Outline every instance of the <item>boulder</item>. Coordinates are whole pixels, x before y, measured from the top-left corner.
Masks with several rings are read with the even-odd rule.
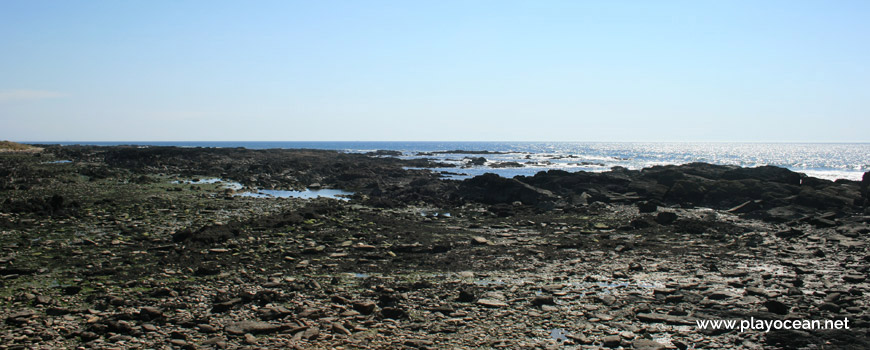
[[[796,186],[801,184],[801,180],[804,176],[801,174],[793,172],[787,169],[773,166],[759,166],[761,167],[749,168],[739,168],[728,171],[722,174],[722,178],[731,180],[750,179],[760,180],[766,182],[777,182]]]
[[[469,157],[468,159],[470,164],[472,165],[479,166],[486,165],[484,164],[488,161],[483,157]]]
[[[655,220],[658,223],[662,225],[668,225],[676,221],[677,219],[677,214],[672,212],[661,212],[656,215]]]
[[[654,212],[658,209],[658,205],[656,203],[648,201],[642,201],[637,203],[637,207],[638,207],[640,213],[650,213]]]
[[[671,187],[665,197],[666,199],[682,203],[690,203],[697,204],[702,203],[708,189],[699,181],[695,180],[678,180]]]
[[[518,201],[526,205],[534,205],[543,201],[554,201],[559,198],[550,191],[531,186],[516,179],[510,179],[504,178],[492,173],[488,173],[463,181],[460,186],[460,193],[465,199],[479,202],[489,204],[512,203]]]
[[[842,196],[832,190],[818,190],[808,187],[806,187],[801,189],[796,199],[796,203],[801,205],[818,209],[824,209],[841,208],[850,206],[854,203],[854,199]]]
[[[195,231],[189,228],[178,231],[172,235],[173,241],[178,242],[183,242],[187,241],[210,244],[224,242],[240,234],[239,224],[234,222],[227,225],[206,225]]]

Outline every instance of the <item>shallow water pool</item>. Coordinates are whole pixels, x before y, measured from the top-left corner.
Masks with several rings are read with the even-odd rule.
[[[355,193],[336,189],[307,189],[302,191],[276,190],[259,190],[256,192],[247,192],[238,194],[239,196],[261,198],[299,198],[306,199],[322,197],[326,198],[330,198],[347,201],[350,199],[346,197],[353,195]]]

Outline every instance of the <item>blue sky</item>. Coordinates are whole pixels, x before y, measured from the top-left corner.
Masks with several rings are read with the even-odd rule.
[[[757,141],[870,142],[870,2],[864,1],[186,1],[8,1],[0,1],[0,138],[20,141],[337,140],[664,141]]]

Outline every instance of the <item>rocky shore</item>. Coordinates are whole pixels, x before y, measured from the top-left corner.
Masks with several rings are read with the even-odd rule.
[[[868,174],[862,182],[821,180],[775,167],[742,168],[698,163],[633,170],[617,168],[601,173],[552,171],[507,179],[489,173],[459,182],[421,168],[449,167],[429,160],[400,160],[388,151],[356,154],[316,150],[251,150],[238,148],[110,147],[39,145],[38,151],[0,153],[0,303],[0,349],[200,349],[471,348],[636,349],[745,348],[870,349],[870,316]],[[759,330],[698,329],[696,320],[848,320],[849,330]],[[238,193],[267,189],[300,190],[308,188],[331,188],[354,192],[350,200],[246,197]]]

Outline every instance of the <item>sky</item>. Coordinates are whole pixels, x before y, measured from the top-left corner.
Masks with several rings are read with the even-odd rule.
[[[616,141],[870,142],[870,1],[604,1],[431,1],[81,1],[5,0],[0,3],[0,139],[28,141]]]

